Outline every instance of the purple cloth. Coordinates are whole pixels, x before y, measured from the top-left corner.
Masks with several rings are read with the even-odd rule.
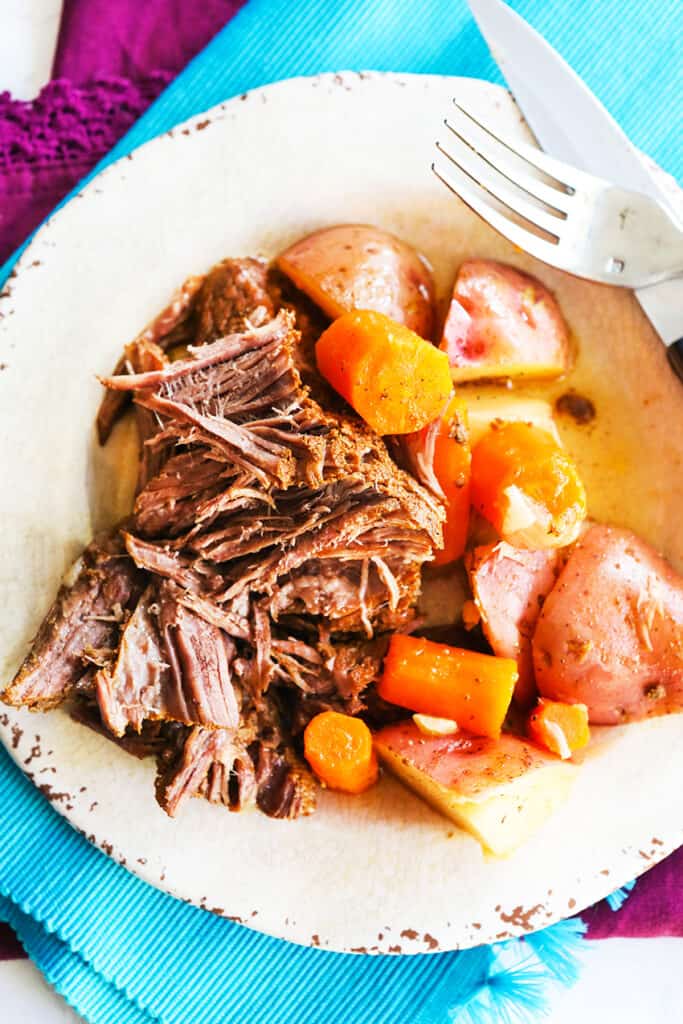
[[[65,77],[77,84],[104,77],[125,78],[140,82],[154,72],[162,71],[171,76],[176,75],[185,65],[240,8],[244,0],[136,0],[65,0],[53,72],[53,77]]]
[[[52,80],[33,103],[15,101],[6,93],[0,95],[0,260],[1,264],[78,180],[106,153],[164,87],[242,5],[244,0],[135,0],[65,0]],[[683,848],[643,876],[621,910],[613,912],[604,901],[584,913],[591,938],[668,935],[683,936]],[[8,927],[0,924],[0,959],[24,955]]]
[[[34,102],[14,101],[8,93],[0,93],[0,265],[4,262],[17,247],[134,122],[171,78],[167,73],[160,71],[149,75],[140,83],[120,78],[99,79],[77,86],[65,78],[51,81]]]
[[[53,79],[34,102],[15,101],[8,93],[0,93],[0,265],[10,254],[117,141],[178,72],[238,10],[244,0],[204,0],[200,3],[178,0],[65,0],[53,71]]]
[[[639,878],[631,895],[617,912],[612,911],[605,901],[601,901],[580,915],[588,925],[587,938],[596,939],[615,937],[628,938],[644,938],[658,936],[683,937],[683,846]]]

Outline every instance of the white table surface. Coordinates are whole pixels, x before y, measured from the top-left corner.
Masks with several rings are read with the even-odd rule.
[[[650,940],[608,940],[591,944],[584,959],[584,968],[578,984],[570,990],[554,989],[551,996],[550,1024],[653,1024],[660,1021],[683,1021],[683,978],[680,973],[683,960],[683,939],[655,939]],[[31,99],[49,78],[62,0],[0,0],[0,91],[9,90],[16,98]],[[0,962],[0,1020],[5,1024],[75,1024],[79,1019],[53,991],[32,963],[27,961]]]

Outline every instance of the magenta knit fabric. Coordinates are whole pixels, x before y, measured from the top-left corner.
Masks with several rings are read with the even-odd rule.
[[[152,72],[161,70],[171,75],[177,74],[185,65],[239,9],[245,0],[64,0],[60,31],[53,71],[54,77],[66,77],[76,84],[103,77],[125,78],[140,82]]]
[[[241,6],[241,0],[144,0],[65,0],[52,80],[32,103],[15,100],[7,93],[0,93],[0,264],[119,139],[171,79],[195,55]]]
[[[121,78],[100,79],[78,86],[66,79],[57,79],[50,82],[33,102],[14,101],[8,93],[0,93],[0,265],[132,124],[172,77],[168,72],[158,71],[139,83]]]

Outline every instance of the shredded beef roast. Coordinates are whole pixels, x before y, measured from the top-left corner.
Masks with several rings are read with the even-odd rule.
[[[197,296],[196,315],[197,326],[195,344],[201,345],[227,335],[265,324],[275,316],[275,306],[267,285],[268,266],[259,259],[227,259],[214,266],[206,276]]]
[[[150,346],[155,346],[163,351],[188,340],[195,298],[204,278],[194,276],[187,279],[174,294],[169,303],[125,349],[114,370],[114,374],[123,374],[127,372],[140,372],[144,369],[150,369],[142,357],[143,350]],[[106,391],[97,414],[96,423],[100,444],[106,443],[116,422],[127,405],[130,395],[124,392]]]
[[[176,722],[149,719],[144,721],[139,732],[129,727],[121,737],[114,736],[103,723],[97,701],[92,691],[77,689],[66,704],[70,716],[75,720],[115,743],[127,752],[141,759],[154,756],[163,764],[178,756],[189,730],[188,727]]]
[[[188,734],[176,760],[168,764],[162,764],[158,773],[156,790],[158,802],[172,817],[185,797],[197,795],[205,788],[212,794],[214,802],[222,802],[230,806],[229,780],[234,764],[240,757],[248,759],[249,755],[239,742],[233,730],[207,728],[195,726]]]
[[[252,592],[268,596],[273,619],[291,611],[323,617],[341,632],[361,630],[371,637],[376,630],[405,626],[419,589],[419,569],[440,539],[440,508],[409,476],[396,468],[382,442],[349,420],[326,413],[309,397],[294,366],[291,318],[285,312],[263,328],[207,345],[196,357],[156,372],[108,381],[109,385],[134,387],[138,401],[181,422],[189,415],[193,421],[199,462],[194,495],[167,471],[149,482],[136,501],[135,521],[152,540],[130,533],[125,543],[138,565],[173,580],[192,597],[191,607],[201,615],[199,601],[208,601],[231,618],[244,621]],[[228,425],[242,428],[240,452],[217,446],[229,437]],[[264,440],[264,426],[278,447],[260,451],[250,442]],[[188,456],[188,439],[184,434],[170,463]],[[235,370],[247,354],[250,358],[248,383]],[[254,421],[250,417],[269,408],[270,416]],[[287,430],[273,425],[287,416]],[[168,511],[169,528],[163,529],[163,511]],[[266,392],[255,390],[258,380]]]
[[[126,348],[113,374],[138,373],[155,368],[147,364],[145,358],[152,346],[164,353],[189,343],[199,345],[221,336],[265,323],[275,314],[272,291],[267,282],[268,268],[261,260],[247,259],[225,259],[204,276],[190,276],[174,294],[169,303]],[[104,445],[130,397],[129,393],[107,390],[104,395],[97,417],[97,426],[100,443]]]
[[[145,720],[166,719],[184,723],[236,729],[239,723],[239,706],[231,676],[231,663],[235,655],[235,645],[223,631],[201,619],[179,603],[166,585],[152,583],[145,590],[123,631],[116,663],[98,670],[93,683],[103,722],[114,735],[121,737],[129,726],[139,732]]]
[[[3,693],[3,699],[10,704],[44,710],[55,706],[64,700],[78,684],[91,677],[94,666],[106,665],[116,656],[120,631],[144,587],[144,578],[127,555],[119,531],[98,535],[87,547],[67,574],[54,602],[34,639],[31,650],[14,679]]]
[[[253,592],[269,597],[269,612],[275,621],[284,614],[307,614],[324,618],[337,632],[362,631],[371,637],[375,631],[406,626],[419,590],[419,566],[430,557],[437,530],[432,534],[407,517],[415,495],[397,493],[391,480],[367,482],[358,474],[311,492],[304,487],[270,494],[275,508],[257,506],[225,515],[204,532],[196,527],[181,537],[152,542],[126,534],[127,549],[138,565],[173,580],[187,592],[208,600],[234,620],[243,620]]]
[[[194,727],[188,734],[175,757],[160,759],[156,788],[157,801],[169,815],[174,816],[183,800],[190,796],[201,796],[213,803],[223,804],[232,810],[240,810],[254,803],[271,817],[290,818],[311,812],[315,806],[315,784],[309,772],[283,743],[277,744],[271,739],[255,739],[247,746],[244,737],[230,730]]]
[[[345,410],[344,399],[318,374],[315,356],[315,345],[320,336],[330,323],[330,318],[307,296],[293,285],[292,281],[275,266],[268,268],[267,287],[276,311],[283,309],[293,313],[300,340],[296,348],[295,356],[297,368],[305,385],[309,388],[314,399],[321,404],[323,408],[339,412]]]
[[[300,759],[302,729],[314,714],[331,707],[354,715],[378,705],[371,684],[377,678],[389,632],[410,627],[420,586],[420,569],[441,541],[441,502],[393,462],[383,441],[347,411],[316,374],[312,348],[325,319],[261,261],[223,260],[203,278],[189,278],[166,309],[131,343],[110,379],[97,424],[103,442],[130,394],[134,398],[141,449],[138,495],[126,528],[91,543],[40,630],[32,652],[3,697],[11,703],[47,708],[70,696],[71,714],[133,752],[157,756],[157,799],[172,816],[186,796],[200,796],[233,809],[253,804],[274,817],[293,817],[314,809],[314,781]]]
[[[311,813],[315,806],[315,790],[311,774],[300,765],[293,764],[287,754],[274,750],[268,745],[258,742],[250,752],[255,765],[256,793],[256,801],[259,808],[270,816],[278,818],[294,818],[302,814]]]

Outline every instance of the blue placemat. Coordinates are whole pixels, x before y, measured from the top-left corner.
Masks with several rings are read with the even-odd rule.
[[[387,70],[468,76],[503,81],[463,0],[250,0],[234,19],[186,69],[113,151],[115,157],[186,118],[233,95],[283,78],[341,70]],[[619,121],[633,142],[683,183],[683,20],[679,0],[515,0],[510,4],[555,46]]]
[[[361,958],[299,948],[253,932],[185,905],[146,886],[90,846],[50,807],[0,750],[0,916],[12,922],[27,949],[56,988],[91,1024],[260,1024],[438,1024],[443,1021],[519,1019],[512,1015],[539,1011],[548,977],[572,981],[581,922],[565,922],[522,942],[455,953],[405,958]],[[274,0],[252,0],[175,81],[107,157],[106,164],[182,120],[244,90],[288,76],[340,69],[373,69],[468,75],[501,80],[462,0],[306,0],[285,3]],[[516,0],[513,5],[558,48],[586,80],[640,146],[680,179],[683,175],[681,119],[683,54],[679,0],[640,3],[612,0]],[[0,272],[0,285],[11,269],[12,260]]]
[[[573,980],[583,925],[569,920],[528,938],[527,948],[520,942],[453,953],[401,957],[362,957],[304,948],[257,933],[166,896],[137,879],[86,842],[44,800],[36,788],[15,768],[5,751],[0,751],[0,782],[3,796],[0,814],[0,917],[12,923],[29,954],[61,994],[92,1024],[280,1024],[434,1024],[459,1020],[458,1011],[469,1006],[472,1020],[497,1022],[506,1006],[537,1009],[544,1004],[544,989],[550,979]]]

